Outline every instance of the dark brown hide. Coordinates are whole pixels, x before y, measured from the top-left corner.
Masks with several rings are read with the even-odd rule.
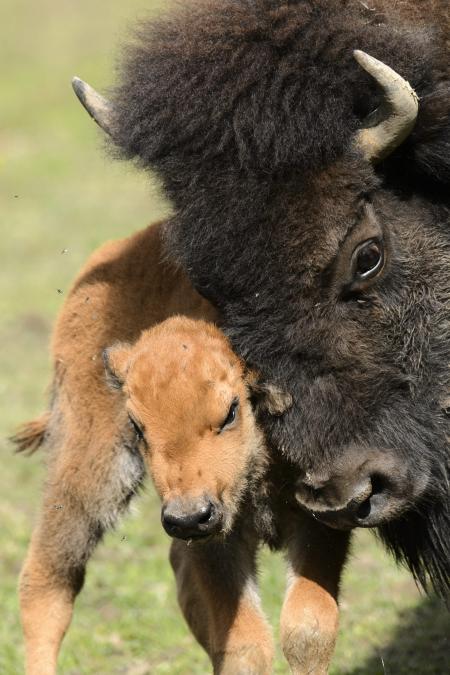
[[[135,43],[129,46],[113,98],[115,113],[113,139],[121,154],[157,171],[176,212],[166,228],[166,249],[183,267],[198,291],[215,305],[238,353],[294,396],[294,406],[282,420],[262,419],[280,466],[286,461],[289,469],[281,479],[287,495],[330,524],[380,526],[383,538],[399,559],[405,560],[423,585],[428,571],[435,587],[444,594],[450,583],[450,514],[448,480],[448,417],[441,407],[449,392],[449,298],[450,276],[449,183],[448,6],[447,2],[359,2],[355,0],[212,0],[188,4],[171,17],[139,28]],[[355,146],[356,132],[382,100],[379,89],[353,58],[353,49],[361,49],[386,63],[411,83],[421,100],[415,129],[402,146],[376,168],[368,163]],[[380,247],[384,263],[366,279],[357,279],[357,252],[372,240]],[[276,516],[265,534],[269,539],[277,537]]]

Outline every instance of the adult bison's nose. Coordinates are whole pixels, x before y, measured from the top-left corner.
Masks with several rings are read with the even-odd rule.
[[[398,506],[398,501],[391,494],[387,480],[377,474],[370,477],[364,487],[360,485],[349,501],[344,507],[335,509],[322,509],[318,512],[313,510],[315,517],[329,526],[339,529],[347,529],[357,527],[374,527],[395,516],[395,506]]]
[[[315,518],[332,527],[343,529],[358,527],[373,527],[397,514],[401,502],[395,493],[391,479],[387,476],[379,473],[366,473],[362,471],[355,474],[330,478],[307,475],[299,481],[297,486],[296,497],[300,505],[311,513]]]
[[[302,477],[297,484],[296,496],[298,503],[318,520],[331,527],[342,529],[357,527],[376,527],[398,517],[408,509],[411,501],[411,495],[422,492],[425,481],[410,481],[404,466],[399,462],[395,465],[384,458],[384,470],[380,469],[381,461],[365,462],[352,472],[336,474],[329,478],[310,476]]]
[[[186,540],[193,539],[199,539],[208,537],[218,533],[221,527],[222,517],[222,513],[218,504],[206,497],[191,500],[179,498],[171,500],[165,503],[162,508],[161,519],[162,524],[166,532],[172,537]]]
[[[426,464],[420,465],[410,463],[405,455],[397,451],[374,448],[362,448],[353,445],[340,455],[335,462],[299,477],[296,492],[296,497],[300,505],[311,513],[313,517],[332,527],[343,529],[358,527],[376,527],[398,518],[403,515],[424,492],[429,480],[429,469]]]

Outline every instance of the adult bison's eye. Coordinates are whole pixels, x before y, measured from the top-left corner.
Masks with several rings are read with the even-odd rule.
[[[384,251],[382,242],[376,239],[372,239],[363,243],[356,248],[353,254],[352,261],[352,266],[353,280],[357,281],[369,279],[377,275],[382,270],[384,263]]]
[[[220,432],[219,433],[228,428],[235,422],[238,409],[239,405],[239,399],[235,398],[232,402],[229,409],[227,416],[223,422],[220,428]]]
[[[136,421],[131,415],[128,415],[129,422],[131,427],[135,434],[137,440],[140,442],[145,440],[144,434],[142,429]]]

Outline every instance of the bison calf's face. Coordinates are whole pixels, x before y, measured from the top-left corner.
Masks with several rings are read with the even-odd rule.
[[[162,525],[169,535],[184,539],[201,539],[214,535],[227,533],[231,528],[240,502],[248,486],[250,471],[253,480],[262,473],[266,461],[263,439],[255,421],[249,398],[249,391],[243,364],[233,352],[223,334],[211,324],[177,317],[168,320],[144,333],[134,346],[118,345],[105,352],[105,363],[111,384],[120,388],[125,396],[129,435],[134,445],[142,452],[157,491],[162,501]]]

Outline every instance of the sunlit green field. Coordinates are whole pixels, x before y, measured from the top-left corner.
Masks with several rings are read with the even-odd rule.
[[[101,89],[111,84],[116,49],[129,21],[146,11],[157,12],[166,2],[146,0],[119,1],[55,0],[0,0],[0,64],[1,80],[0,127],[0,437],[2,465],[0,471],[0,674],[11,675],[22,673],[22,647],[16,595],[17,578],[39,504],[39,494],[44,475],[44,454],[28,458],[14,456],[6,438],[18,423],[39,413],[45,404],[45,390],[49,381],[48,340],[51,327],[73,277],[85,257],[106,239],[125,235],[168,212],[155,187],[128,165],[113,163],[103,152],[101,135],[76,101],[69,84],[74,73]],[[110,534],[94,556],[61,656],[60,672],[66,675],[167,673],[185,675],[210,672],[208,660],[189,633],[177,608],[172,575],[166,560],[169,543],[159,524],[159,506],[150,487],[117,532]],[[407,572],[397,569],[369,532],[359,534],[346,572],[342,598],[342,629],[332,670],[334,674],[370,675],[427,674],[442,675],[450,670],[450,628],[447,612],[438,602],[420,596]],[[264,605],[276,632],[284,585],[284,571],[282,558],[263,552],[261,582]],[[279,653],[275,672],[288,672]]]

